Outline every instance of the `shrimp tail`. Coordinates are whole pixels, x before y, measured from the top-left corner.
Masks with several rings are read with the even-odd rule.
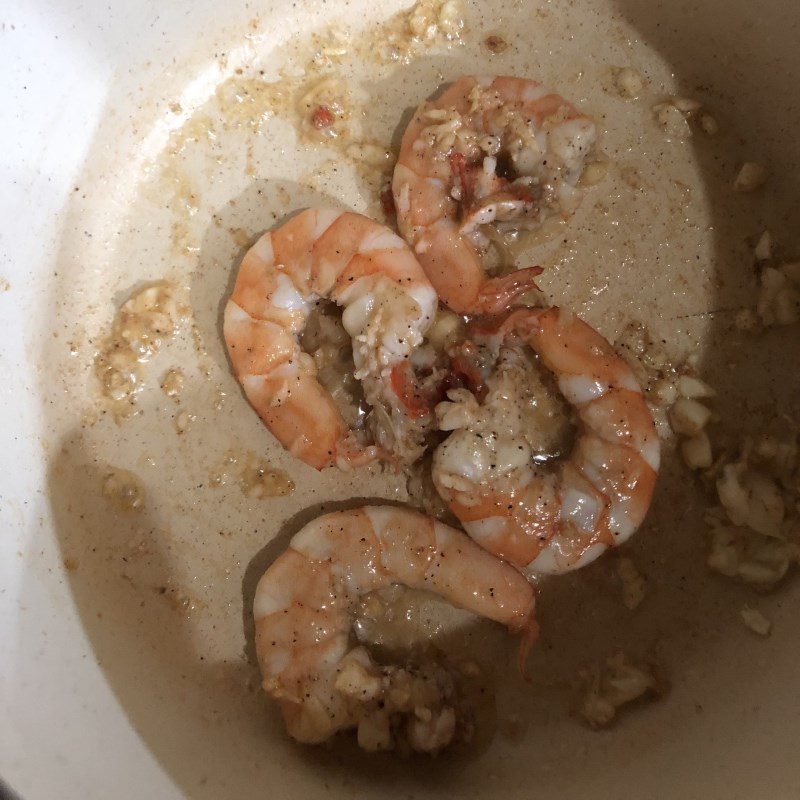
[[[497,339],[497,347],[507,335],[511,334],[525,336],[535,327],[541,310],[525,307],[516,307],[509,309],[502,309],[499,313],[476,316],[469,321],[467,328],[469,335],[474,338],[486,342]]]
[[[526,292],[539,288],[534,279],[544,271],[540,266],[533,266],[515,271],[509,274],[487,280],[482,286],[478,295],[476,312],[491,315],[498,315],[507,309],[513,301]]]
[[[533,682],[526,667],[529,654],[532,647],[538,638],[539,632],[539,626],[535,616],[535,598],[532,602],[531,609],[521,630],[521,637],[518,655],[518,667],[520,674],[527,683]]]

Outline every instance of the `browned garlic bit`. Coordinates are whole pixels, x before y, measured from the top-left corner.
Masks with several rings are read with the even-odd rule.
[[[413,55],[423,48],[436,44],[459,44],[464,27],[463,10],[460,0],[420,0],[409,10],[401,12],[385,24],[383,33],[378,38],[378,52],[383,59],[408,63]]]
[[[417,666],[398,667],[377,665],[365,648],[359,647],[350,651],[342,661],[334,688],[356,705],[354,716],[357,720],[357,739],[360,747],[369,751],[404,749],[432,753],[438,752],[456,739],[466,740],[471,733],[471,726],[459,720],[457,691],[453,674],[438,663],[431,661],[424,662]]]
[[[124,469],[114,468],[104,476],[102,486],[102,495],[115,505],[118,510],[127,513],[140,512],[144,507],[144,490],[138,478],[131,472]]]
[[[165,395],[177,401],[184,387],[185,379],[184,373],[180,369],[174,368],[168,371],[161,382],[161,388]]]
[[[636,99],[642,92],[646,85],[646,81],[643,75],[638,71],[630,67],[623,67],[621,68],[612,68],[612,75],[614,87],[619,96],[625,99]]]
[[[583,671],[580,676],[585,688],[578,710],[589,725],[595,729],[609,726],[614,720],[620,708],[648,695],[657,696],[663,693],[663,688],[650,668],[636,665],[630,662],[625,654],[620,653],[608,658],[604,665],[595,665]]]
[[[710,440],[706,432],[702,430],[696,434],[685,438],[681,443],[681,451],[684,462],[691,470],[696,470],[709,468],[712,464],[713,460],[713,454]]]
[[[768,636],[771,630],[771,622],[758,610],[745,605],[741,610],[740,615],[743,622],[746,626],[755,633],[761,636]]]
[[[294,492],[295,484],[285,471],[273,468],[270,464],[249,451],[229,450],[211,476],[210,481],[212,488],[235,484],[239,487],[243,495],[249,498],[258,499],[290,495]]]
[[[695,436],[700,434],[711,417],[711,411],[704,405],[695,400],[680,396],[671,409],[669,415],[670,424],[676,433],[686,436]]]
[[[670,362],[663,347],[663,343],[656,342],[645,325],[635,321],[628,324],[615,342],[615,349],[631,368],[644,393],[654,420],[659,438],[665,440],[672,436],[672,430],[667,420],[667,409],[677,400],[677,389],[675,385],[675,368]]]
[[[653,108],[654,117],[668,135],[681,139],[687,138],[691,133],[690,123],[699,122],[700,129],[708,136],[715,136],[719,129],[716,119],[708,113],[701,113],[702,103],[696,99],[673,95],[663,102],[656,104]]]
[[[753,192],[764,186],[768,178],[768,172],[761,164],[754,162],[745,162],[741,167],[734,181],[734,189],[739,192],[746,193]]]
[[[185,410],[180,412],[179,412],[175,419],[175,424],[176,432],[180,435],[185,433],[191,423],[195,421],[197,415]]]
[[[670,421],[675,431],[685,437],[681,443],[681,452],[685,463],[692,470],[705,469],[711,466],[713,457],[711,444],[705,428],[712,416],[711,411],[699,400],[706,400],[713,397],[715,393],[710,386],[698,378],[688,375],[682,375],[678,380],[677,388],[680,396],[670,411]]]
[[[100,381],[102,395],[108,402],[116,418],[121,419],[134,413],[137,393],[142,389],[145,376],[144,364],[152,358],[166,342],[170,341],[189,320],[190,310],[182,298],[182,293],[174,284],[164,281],[148,287],[136,293],[122,305],[114,320],[111,330],[95,360],[96,373]]]
[[[697,113],[703,105],[699,101],[689,98],[674,95],[669,98],[668,102],[688,118]]]
[[[764,230],[756,242],[753,252],[754,259],[759,269],[758,292],[755,308],[743,308],[735,315],[734,324],[738,329],[747,332],[758,333],[769,327],[776,326],[790,325],[800,321],[800,262],[795,262],[780,264],[773,261],[775,248],[772,235],[769,230]]]
[[[722,461],[715,465],[716,487],[719,505],[711,507],[705,515],[710,528],[710,547],[708,563],[713,570],[762,590],[770,590],[785,576],[791,565],[800,561],[800,464],[798,460],[797,433],[783,439],[773,436],[762,436],[755,440],[745,439],[740,456],[734,461]]]
[[[625,607],[630,610],[634,610],[640,605],[644,598],[646,586],[646,582],[644,577],[639,571],[633,559],[628,556],[622,556],[617,559],[616,571],[622,585],[622,600]]]
[[[320,68],[327,68],[348,54],[352,47],[351,34],[334,25],[321,35],[312,35],[312,40],[315,45],[315,50],[311,58],[314,65]]]
[[[659,388],[663,389],[663,380],[672,377],[675,371],[668,359],[661,343],[656,342],[645,325],[636,321],[632,321],[623,330],[614,345],[616,350],[631,368],[643,390],[648,395],[648,399],[662,400],[657,394],[650,397]]]
[[[765,267],[762,271],[760,278],[760,289],[756,308],[756,312],[761,323],[766,326],[777,325],[789,325],[800,321],[800,262],[781,265],[780,267]]]
[[[653,108],[653,113],[657,122],[668,136],[676,138],[680,140],[689,136],[691,132],[689,126],[686,116],[676,107],[672,103],[666,102],[657,104]]]
[[[693,470],[708,469],[712,463],[712,450],[710,440],[705,430],[706,426],[712,418],[712,411],[701,400],[706,401],[714,397],[715,393],[714,389],[699,378],[687,371],[675,377],[664,378],[655,384],[653,395],[667,408],[667,418],[670,429],[681,437],[680,449],[685,465]]]
[[[299,138],[315,144],[324,144],[348,159],[374,190],[391,170],[391,160],[387,145],[363,138],[360,121],[364,114],[360,97],[353,84],[332,69],[333,62],[348,54],[353,47],[345,33],[332,29],[316,39],[317,47],[298,71],[299,75],[284,76],[278,81],[271,82],[249,77],[230,78],[218,88],[219,101],[227,117],[240,120],[257,131],[265,119],[277,115],[292,124]],[[318,191],[327,190],[321,175],[322,169],[318,168],[304,182]],[[240,228],[230,231],[239,246],[251,244],[252,237]],[[256,166],[249,164],[248,169],[252,173]],[[374,55],[372,50],[364,55]]]
[[[200,605],[197,600],[189,594],[178,587],[170,585],[168,586],[160,586],[156,588],[157,593],[165,599],[168,604],[176,611],[187,614],[196,610]]]
[[[456,0],[422,0],[414,6],[408,19],[409,28],[413,36],[423,41],[436,39],[438,37],[453,39],[459,36],[463,27],[463,13],[460,3]]]
[[[714,461],[712,443],[705,429],[712,413],[702,402],[714,397],[713,389],[698,378],[687,374],[679,376],[676,385],[679,396],[669,413],[670,424],[683,438],[680,451],[687,466],[714,481],[719,503],[707,511],[706,520],[711,527],[708,567],[726,576],[736,578],[758,589],[770,589],[781,580],[791,565],[800,558],[800,522],[798,518],[800,499],[800,473],[798,469],[796,436],[787,442],[777,442],[771,437],[762,437],[757,443],[746,441],[741,455],[736,461],[721,457]]]
[[[754,250],[754,256],[757,262],[769,261],[772,257],[773,249],[773,243],[771,234],[769,230],[764,230],[759,238]]]
[[[719,125],[717,121],[713,116],[703,113],[700,118],[700,125],[702,130],[709,136],[715,136],[719,131]]]
[[[582,188],[594,186],[601,182],[606,176],[608,172],[609,166],[608,162],[603,160],[587,162],[577,185]]]
[[[713,388],[687,371],[673,382],[674,392],[663,392],[674,402],[668,413],[670,425],[682,438],[680,448],[685,464],[715,486],[719,504],[707,510],[706,520],[710,527],[710,548],[707,562],[711,569],[762,590],[770,589],[782,579],[792,564],[800,560],[800,467],[796,433],[783,440],[770,435],[744,441],[739,458],[726,457],[724,453],[714,461],[712,442],[705,428],[713,415],[706,404],[715,394]]]

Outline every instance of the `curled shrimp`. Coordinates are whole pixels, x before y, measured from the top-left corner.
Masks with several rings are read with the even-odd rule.
[[[322,515],[305,526],[259,580],[255,595],[254,608],[256,650],[265,690],[278,701],[289,734],[300,742],[321,743],[340,729],[357,728],[360,745],[368,749],[389,749],[400,726],[414,750],[435,751],[449,743],[455,731],[455,709],[449,705],[446,688],[435,675],[419,683],[420,674],[377,665],[364,648],[353,644],[351,630],[359,597],[395,583],[430,591],[459,607],[501,623],[524,635],[521,662],[536,633],[533,589],[518,571],[483,550],[462,533],[418,512],[390,506],[371,506]]]
[[[322,208],[308,208],[278,228],[263,235],[244,256],[232,294],[225,307],[223,332],[233,368],[251,405],[280,443],[296,457],[319,469],[333,463],[345,469],[383,457],[402,463],[412,462],[421,452],[425,426],[424,413],[406,407],[394,388],[393,371],[401,369],[433,320],[437,304],[436,294],[410,249],[394,232],[359,214]],[[366,446],[345,423],[329,392],[319,383],[313,359],[301,349],[299,339],[316,299],[330,298],[343,309],[342,323],[352,340],[355,375],[361,382],[367,402],[373,409],[367,421],[375,444]]]
[[[558,389],[577,415],[577,428],[573,447],[568,457],[555,459],[555,470],[541,465],[522,426],[508,382],[492,384],[491,376],[481,405],[466,388],[449,392],[449,400],[436,406],[441,428],[454,431],[434,452],[432,477],[438,492],[463,524],[468,534],[488,551],[511,562],[528,574],[564,572],[587,564],[607,548],[617,546],[629,538],[641,524],[649,507],[659,467],[660,447],[653,419],[632,371],[598,332],[569,312],[554,307],[545,310],[519,309],[496,327],[482,332],[483,340],[498,348],[502,342],[529,346],[556,378]]]
[[[494,224],[503,229],[533,229],[551,215],[571,216],[581,200],[581,192],[576,186],[596,138],[595,124],[563,98],[531,80],[512,77],[481,77],[463,76],[434,100],[420,105],[404,134],[392,184],[399,229],[412,246],[443,302],[458,313],[499,313],[516,297],[534,287],[535,267],[490,280],[483,271],[481,257],[490,243],[481,226]]]

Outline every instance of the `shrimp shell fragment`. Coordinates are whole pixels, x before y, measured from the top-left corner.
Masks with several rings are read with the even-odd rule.
[[[276,229],[264,234],[245,255],[232,293],[225,308],[223,332],[234,371],[251,405],[288,452],[317,469],[333,464],[343,468],[361,465],[380,457],[407,464],[421,455],[423,434],[419,420],[409,415],[392,387],[392,370],[405,362],[432,322],[437,304],[436,294],[408,246],[387,228],[357,213],[310,207]],[[298,339],[318,298],[330,298],[343,308],[343,325],[352,339],[356,378],[361,380],[367,402],[379,413],[372,415],[371,431],[375,444],[367,447],[348,428],[328,391],[318,382],[313,358],[302,350]]]
[[[459,607],[498,622],[523,635],[522,660],[536,632],[533,589],[518,571],[491,555],[461,532],[417,512],[392,506],[371,506],[332,513],[314,519],[293,537],[287,550],[275,560],[258,582],[254,602],[256,651],[265,690],[279,702],[289,735],[302,742],[314,743],[326,740],[338,730],[358,727],[360,740],[370,739],[379,750],[389,722],[382,718],[381,692],[387,676],[362,647],[353,647],[350,631],[359,597],[395,583],[430,591]],[[451,727],[450,713],[440,707],[438,723],[427,737],[411,719],[410,743],[418,749],[439,749]],[[376,745],[376,724],[382,732]]]
[[[493,444],[498,456],[490,463],[476,455],[476,436],[467,423],[448,437],[435,451],[432,475],[437,490],[474,540],[492,553],[511,562],[530,575],[569,571],[589,563],[607,548],[617,546],[627,540],[641,524],[649,507],[659,467],[660,447],[653,419],[632,371],[598,332],[570,313],[555,307],[544,310],[520,309],[483,335],[501,342],[507,337],[518,337],[538,353],[544,365],[555,374],[560,392],[578,414],[577,438],[570,456],[559,462],[556,471],[545,471],[535,464],[523,439],[505,436],[498,425]],[[451,411],[440,416],[456,420],[458,415]],[[502,457],[501,447],[517,459]]]

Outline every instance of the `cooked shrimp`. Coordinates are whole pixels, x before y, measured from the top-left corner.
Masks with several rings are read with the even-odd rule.
[[[405,407],[393,388],[393,371],[402,367],[433,321],[438,297],[408,246],[390,230],[357,213],[314,208],[303,211],[275,230],[265,233],[245,255],[224,314],[224,336],[233,367],[250,403],[273,434],[294,456],[319,469],[333,463],[345,469],[384,456],[402,464],[413,461],[421,452],[425,424],[424,413]],[[330,298],[343,308],[343,324],[352,341],[356,373],[372,410],[367,421],[375,444],[365,446],[345,423],[330,394],[318,382],[313,359],[301,349],[299,339],[316,299]]]
[[[557,469],[550,470],[541,451],[525,427],[512,379],[520,374],[519,367],[489,377],[482,405],[467,389],[456,389],[436,409],[442,429],[454,431],[434,452],[432,475],[436,488],[473,539],[490,552],[513,563],[529,575],[567,571],[585,565],[606,549],[625,542],[642,523],[649,506],[659,467],[660,448],[653,419],[632,371],[599,333],[571,313],[554,307],[546,310],[521,309],[512,313],[501,325],[478,336],[491,346],[530,347],[555,378],[560,392],[578,416],[573,448],[567,458],[551,458]]]
[[[377,665],[363,647],[353,646],[351,628],[359,597],[393,584],[428,590],[460,607],[503,624],[524,636],[520,656],[522,661],[536,633],[533,589],[519,572],[479,547],[462,533],[418,512],[391,506],[369,506],[354,510],[330,513],[312,521],[293,537],[287,550],[277,558],[258,582],[254,602],[257,656],[264,679],[264,689],[279,702],[289,734],[301,742],[322,742],[341,729],[357,727],[360,744],[370,750],[391,748],[395,733],[402,724],[413,749],[432,751],[445,746],[453,735],[456,710],[447,703],[449,693],[441,680],[419,682],[420,673]]]
[[[459,313],[499,313],[515,297],[532,288],[535,271],[525,270],[488,280],[480,260],[490,242],[481,227],[493,223],[503,228],[530,229],[539,226],[549,215],[571,216],[582,198],[577,183],[597,137],[594,123],[559,95],[530,80],[512,77],[481,77],[462,76],[435,100],[421,104],[404,134],[392,186],[400,232],[411,244],[443,302]]]

